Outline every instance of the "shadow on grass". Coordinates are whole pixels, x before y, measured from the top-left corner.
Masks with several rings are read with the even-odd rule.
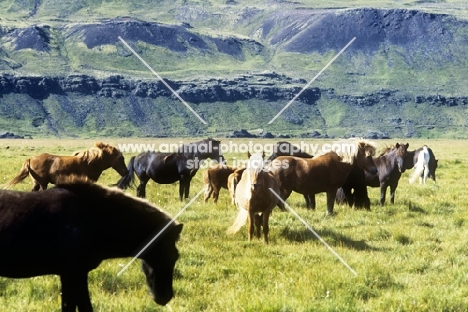
[[[374,247],[369,245],[363,240],[354,240],[342,234],[335,232],[331,230],[326,229],[322,230],[315,230],[318,235],[328,244],[331,246],[343,246],[351,249],[360,250],[379,251],[383,249]],[[314,240],[319,240],[311,231],[306,228],[300,230],[292,229],[287,227],[282,230],[280,235],[284,237],[288,240],[294,242],[302,242]]]

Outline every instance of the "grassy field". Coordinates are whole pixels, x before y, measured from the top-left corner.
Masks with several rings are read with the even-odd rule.
[[[90,290],[95,311],[441,311],[465,311],[468,304],[468,244],[465,240],[468,234],[468,183],[466,157],[468,146],[466,141],[446,140],[392,140],[377,142],[379,149],[396,142],[410,143],[410,151],[428,143],[439,160],[436,183],[409,185],[408,180],[411,171],[403,174],[396,196],[395,205],[378,206],[379,189],[370,189],[371,211],[354,210],[343,206],[335,206],[336,216],[326,217],[325,194],[317,194],[317,211],[310,211],[305,208],[302,196],[293,193],[287,202],[358,274],[353,274],[291,213],[275,210],[270,220],[270,245],[265,245],[261,239],[248,242],[245,228],[235,235],[225,234],[236,214],[236,208],[231,206],[227,190],[221,191],[219,204],[203,203],[203,196],[198,197],[177,220],[185,224],[178,246],[181,256],[177,263],[174,284],[176,297],[165,307],[159,307],[152,300],[137,261],[118,278],[117,274],[130,259],[116,259],[103,262],[99,268],[90,273]],[[14,279],[0,278],[0,306],[2,311],[60,311],[60,288],[58,276],[47,276],[28,279]],[[64,155],[93,146],[93,140],[47,140],[0,140],[0,177],[3,184],[15,176],[26,158],[46,151]],[[187,204],[178,200],[178,184],[168,185],[148,183],[147,198],[173,216]],[[105,139],[106,144],[133,143],[157,144],[170,142],[156,139],[137,140]],[[101,177],[99,184],[108,185],[117,182],[118,174],[108,169]],[[198,172],[192,183],[191,198],[203,189],[202,172]],[[14,188],[27,191],[33,186],[29,178]],[[245,158],[241,153],[224,153],[228,161]],[[253,143],[272,143],[275,141],[257,140]],[[124,153],[127,160],[135,153]],[[321,145],[327,141],[312,141]]]

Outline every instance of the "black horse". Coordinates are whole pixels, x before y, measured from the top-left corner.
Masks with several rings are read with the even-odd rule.
[[[101,262],[106,259],[138,256],[142,261],[142,268],[156,304],[165,305],[173,298],[173,275],[175,264],[179,256],[176,244],[183,226],[172,221],[171,217],[147,202],[127,195],[120,190],[107,188],[94,184],[80,182],[72,184],[60,185],[42,192],[25,192],[6,190],[0,190],[0,249],[2,253],[0,260],[0,276],[12,278],[26,278],[43,275],[59,275],[61,282],[62,311],[93,311],[88,289],[88,272],[98,267]],[[159,234],[158,238],[142,252],[141,248]]]
[[[127,167],[129,173],[117,182],[117,186],[122,189],[128,188],[134,182],[134,173],[138,176],[140,183],[137,188],[137,197],[146,197],[146,184],[151,179],[160,184],[170,184],[179,181],[179,198],[182,200],[189,197],[190,184],[192,179],[204,161],[209,158],[220,163],[224,161],[220,151],[220,141],[208,139],[180,146],[178,150],[174,153],[148,152],[144,152],[131,158]]]
[[[351,171],[342,187],[338,189],[336,198],[336,202],[340,204],[346,204],[351,207],[360,208],[365,208],[366,210],[370,210],[370,200],[368,196],[365,174],[364,170],[357,166],[355,166]]]
[[[380,187],[380,206],[383,206],[385,202],[387,188],[390,187],[390,202],[394,204],[395,191],[402,173],[406,170],[407,166],[405,162],[407,158],[407,149],[410,144],[401,144],[397,143],[394,148],[388,148],[382,152],[378,157],[374,158],[374,162],[378,170],[378,175],[373,175],[369,173],[365,172],[366,185],[373,187]]]
[[[297,146],[290,143],[286,141],[278,141],[273,147],[273,151],[272,155],[268,158],[267,163],[271,163],[275,159],[280,156],[293,156],[303,158],[313,158],[313,155],[309,154],[301,149]],[[306,203],[306,207],[313,207],[314,210],[316,205],[314,195],[303,195]],[[278,206],[282,211],[286,211],[282,202],[278,202]]]

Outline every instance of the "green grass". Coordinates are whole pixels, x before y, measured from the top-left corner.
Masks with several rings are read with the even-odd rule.
[[[379,189],[370,188],[371,212],[336,205],[334,217],[326,217],[325,194],[317,194],[317,211],[310,211],[305,208],[302,196],[293,193],[287,202],[359,275],[355,276],[292,214],[275,209],[270,221],[270,244],[266,245],[260,240],[247,241],[246,228],[234,235],[225,234],[236,214],[226,190],[221,191],[218,204],[204,203],[201,195],[177,220],[185,225],[178,245],[181,255],[174,278],[175,296],[167,308],[156,306],[151,300],[138,263],[134,264],[118,278],[116,273],[131,259],[120,259],[105,261],[95,270],[90,273],[90,290],[95,311],[359,311],[464,311],[468,303],[468,244],[465,239],[468,234],[468,206],[466,153],[468,149],[467,141],[447,140],[409,140],[411,150],[428,143],[439,160],[436,184],[419,185],[407,183],[411,170],[403,174],[396,192],[395,205],[378,206]],[[48,276],[29,279],[14,279],[0,278],[0,305],[3,311],[58,311],[60,306],[59,283],[58,277]],[[26,158],[44,152],[64,154],[91,147],[93,140],[48,140],[0,140],[0,176],[4,183],[15,175]],[[187,202],[178,202],[178,184],[160,185],[150,182],[147,187],[147,198],[174,216]],[[192,140],[186,139],[105,139],[109,143],[149,143],[188,142]],[[115,171],[107,170],[98,182],[104,185],[115,183],[119,177]],[[202,172],[198,172],[192,183],[191,197],[203,189]],[[245,158],[241,153],[225,153],[228,160]],[[31,185],[29,178],[14,189],[29,190]],[[405,139],[378,141],[379,148]],[[254,143],[271,143],[275,140],[255,140]],[[327,143],[320,140],[311,143]],[[133,154],[125,154],[126,160]],[[238,143],[247,141],[233,140]]]

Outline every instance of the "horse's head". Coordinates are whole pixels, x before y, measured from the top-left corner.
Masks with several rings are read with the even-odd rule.
[[[225,159],[223,155],[222,156],[221,146],[221,142],[220,140],[216,140],[209,138],[205,141],[208,143],[209,150],[208,151],[209,155],[207,157],[212,158],[210,159],[215,160],[219,163],[224,163]]]
[[[105,155],[106,158],[109,163],[109,166],[119,173],[122,177],[127,175],[128,174],[128,170],[126,165],[125,164],[125,160],[123,155],[118,148],[115,147],[101,142],[98,142],[94,145],[101,150],[103,155]]]
[[[377,168],[373,160],[373,156],[375,155],[376,148],[373,142],[362,139],[356,142],[356,155],[354,160],[357,166],[373,175],[377,175]]]
[[[179,254],[175,244],[178,239],[183,227],[184,226],[181,224],[169,226],[162,234],[158,241],[153,242],[154,246],[145,251],[141,257],[142,261],[142,269],[146,277],[146,280],[155,302],[160,305],[165,305],[174,297],[173,288],[173,275],[176,262],[179,258]]]
[[[396,143],[395,146],[395,151],[396,155],[395,159],[398,169],[401,173],[405,172],[406,168],[406,164],[405,163],[407,160],[407,150],[409,146],[409,143],[404,144]]]

